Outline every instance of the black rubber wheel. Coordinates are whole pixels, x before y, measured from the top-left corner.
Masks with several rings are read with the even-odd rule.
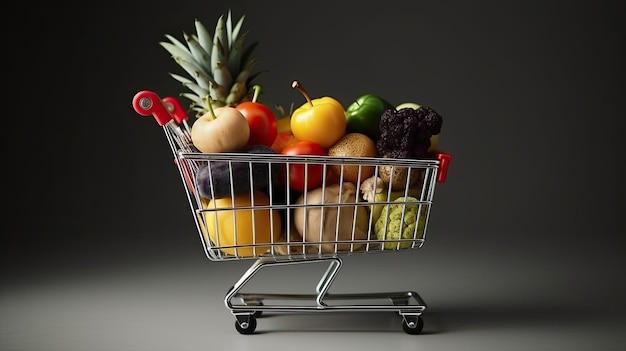
[[[235,327],[238,332],[245,335],[252,334],[254,333],[257,326],[257,322],[255,317],[253,316],[255,315],[250,315],[247,323],[244,322],[243,325],[238,322],[240,321],[235,321]]]
[[[415,335],[419,334],[422,330],[424,326],[424,324],[423,320],[420,315],[419,317],[418,315],[415,325],[409,325],[409,322],[405,319],[403,317],[402,324],[403,330],[408,334]]]

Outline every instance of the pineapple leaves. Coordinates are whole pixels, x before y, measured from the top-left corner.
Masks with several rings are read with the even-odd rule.
[[[211,58],[209,53],[203,48],[195,36],[191,36],[186,33],[183,33],[185,39],[192,57],[201,67],[206,67],[211,62]]]
[[[227,14],[222,15],[218,18],[213,35],[199,19],[195,19],[195,33],[183,33],[184,40],[180,40],[170,35],[164,35],[168,40],[158,43],[170,54],[173,59],[189,76],[185,76],[169,73],[172,77],[183,85],[188,91],[180,95],[189,99],[193,104],[189,107],[200,114],[207,111],[206,99],[210,97],[216,105],[227,105],[234,106],[250,96],[250,84],[256,75],[251,74],[258,60],[251,54],[259,43],[254,43],[246,48],[248,32],[243,30],[245,16],[241,16],[236,22],[230,9]]]
[[[201,48],[197,48],[190,50],[185,47],[180,41],[168,35],[168,39],[170,39],[171,43],[165,42],[161,42],[160,45],[166,49],[171,54],[173,59],[191,76],[202,86],[202,81],[206,75],[211,80],[213,79],[207,71],[204,68],[203,62],[198,62],[198,60],[193,54],[197,55],[197,50],[201,50]],[[188,43],[197,43],[193,39],[189,38]],[[194,44],[190,44],[190,48],[194,46]],[[209,89],[207,83],[205,88]],[[201,60],[203,56],[199,56]]]
[[[233,79],[229,69],[227,65],[223,64],[222,62],[218,62],[213,68],[213,77],[216,83],[221,86],[231,86]]]
[[[168,34],[165,35],[165,36],[171,43],[179,49],[189,54],[191,54],[187,48],[184,44],[174,37]]]
[[[202,99],[197,95],[189,93],[182,93],[181,96],[186,98],[190,100],[193,104],[202,105]]]
[[[198,41],[201,47],[209,54],[212,50],[212,42],[213,44],[212,36],[210,33],[202,23],[197,19],[196,18],[195,23],[196,33]]]
[[[231,12],[229,9],[226,21],[226,25],[227,43],[229,49],[230,49],[232,45],[232,29],[233,31],[232,24],[232,19]]]
[[[237,72],[241,69],[242,58],[244,51],[244,46],[248,35],[248,31],[239,36],[233,44],[228,58],[228,67],[231,72]]]
[[[236,83],[242,82],[246,82],[250,76],[253,70],[259,59],[257,58],[251,58],[253,59],[249,60],[244,68],[239,74],[236,79]]]
[[[183,48],[175,44],[170,43],[166,42],[160,42],[160,45],[167,51],[168,51],[173,58],[179,57],[184,59],[188,61],[193,61],[194,59],[190,52],[190,51],[183,47]]]
[[[247,92],[248,88],[248,78],[250,77],[252,70],[258,61],[258,58],[254,58],[247,62],[245,67],[239,74],[236,79],[236,80],[231,89],[226,100],[226,104],[233,104],[239,101],[243,98]]]
[[[174,73],[169,73],[172,78],[173,78],[184,85],[189,83],[193,83],[195,82],[187,78]]]
[[[244,47],[249,32],[245,32],[240,35],[243,24],[245,18],[245,14],[240,18],[234,28],[232,28],[232,22],[230,12],[229,13],[227,24],[228,48],[229,48],[228,63],[229,70],[232,72],[237,72],[241,69],[242,55]]]
[[[175,60],[190,76],[194,78],[199,85],[204,88],[209,88],[209,83],[215,83],[214,78],[204,72],[204,70],[193,61],[188,61],[180,57],[174,57]]]
[[[242,53],[240,61],[241,64],[248,62],[249,62],[253,59],[251,57],[254,50],[259,43],[258,41],[257,41],[248,46],[244,52]]]
[[[199,97],[189,93],[182,93],[181,96],[188,99],[192,101],[190,106],[189,108],[190,110],[195,112],[196,117],[201,117],[207,110],[205,106],[204,105],[204,101]]]
[[[224,44],[228,45],[228,40],[224,20],[224,16],[220,16],[216,26],[215,34],[213,40],[213,48],[211,54],[211,67],[215,67],[218,62],[227,62],[227,58],[224,51],[229,48],[223,46]]]
[[[244,14],[239,20],[236,25],[230,32],[229,40],[229,44],[232,48],[233,42],[234,44],[235,39],[239,37],[239,33],[241,30],[245,18]]]
[[[170,77],[171,76],[185,87],[192,91],[193,92],[198,96],[204,96],[209,95],[209,91],[207,88],[203,88],[201,87],[193,81],[191,80],[176,74],[172,73],[170,73]]]
[[[228,94],[228,90],[222,86],[212,83],[211,83],[209,88],[210,94],[213,100],[219,101],[223,101],[227,98]]]

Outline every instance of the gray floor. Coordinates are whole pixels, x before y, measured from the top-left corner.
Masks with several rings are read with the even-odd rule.
[[[400,316],[395,312],[340,312],[297,314],[264,314],[259,319],[255,335],[239,335],[234,326],[234,319],[223,303],[224,294],[252,262],[212,262],[190,247],[154,248],[150,253],[118,255],[68,253],[64,260],[54,260],[54,255],[39,257],[41,264],[5,272],[0,295],[0,350],[152,350],[278,350],[296,347],[301,350],[318,350],[332,344],[332,349],[356,347],[361,350],[515,350],[622,350],[626,344],[622,278],[610,275],[613,259],[596,257],[593,266],[573,260],[579,253],[574,252],[543,256],[537,249],[532,260],[528,260],[528,253],[509,251],[500,255],[487,255],[480,249],[445,252],[445,243],[433,239],[420,250],[397,253],[345,257],[343,267],[330,292],[418,291],[428,306],[424,314],[425,327],[420,336],[403,333]],[[263,270],[248,284],[247,291],[310,293],[326,266],[321,263]],[[14,258],[16,265],[27,260]]]

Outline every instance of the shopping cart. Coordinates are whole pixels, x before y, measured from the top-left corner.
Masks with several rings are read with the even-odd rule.
[[[343,264],[342,255],[383,254],[421,248],[424,243],[436,183],[445,182],[451,155],[439,153],[428,159],[407,159],[307,156],[290,156],[273,153],[201,153],[192,144],[186,115],[177,110],[176,100],[169,97],[162,99],[151,91],[140,91],[133,100],[133,106],[139,114],[154,117],[163,128],[181,177],[206,256],[213,261],[254,260],[251,266],[226,293],[223,301],[235,318],[235,329],[242,334],[255,333],[257,318],[266,312],[277,312],[395,311],[400,315],[403,329],[408,334],[420,334],[424,324],[421,315],[427,306],[416,291],[336,294],[328,292]],[[261,293],[244,293],[243,289],[259,271],[265,268],[327,262],[328,267],[311,294]],[[401,190],[371,188],[373,197],[364,198],[366,193],[352,183],[364,184],[366,171],[376,180],[385,170],[390,176],[405,177]],[[296,169],[304,170],[305,181],[315,172],[322,172],[322,181],[318,188],[297,192],[290,188],[288,179]],[[345,181],[344,175],[356,169],[359,178],[353,183]]]

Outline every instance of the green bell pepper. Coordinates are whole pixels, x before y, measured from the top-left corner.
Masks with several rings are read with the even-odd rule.
[[[351,103],[346,110],[346,117],[347,121],[346,128],[346,133],[361,133],[366,135],[376,142],[380,138],[380,133],[379,125],[381,116],[385,110],[394,108],[393,105],[381,97],[373,94],[364,94]]]

